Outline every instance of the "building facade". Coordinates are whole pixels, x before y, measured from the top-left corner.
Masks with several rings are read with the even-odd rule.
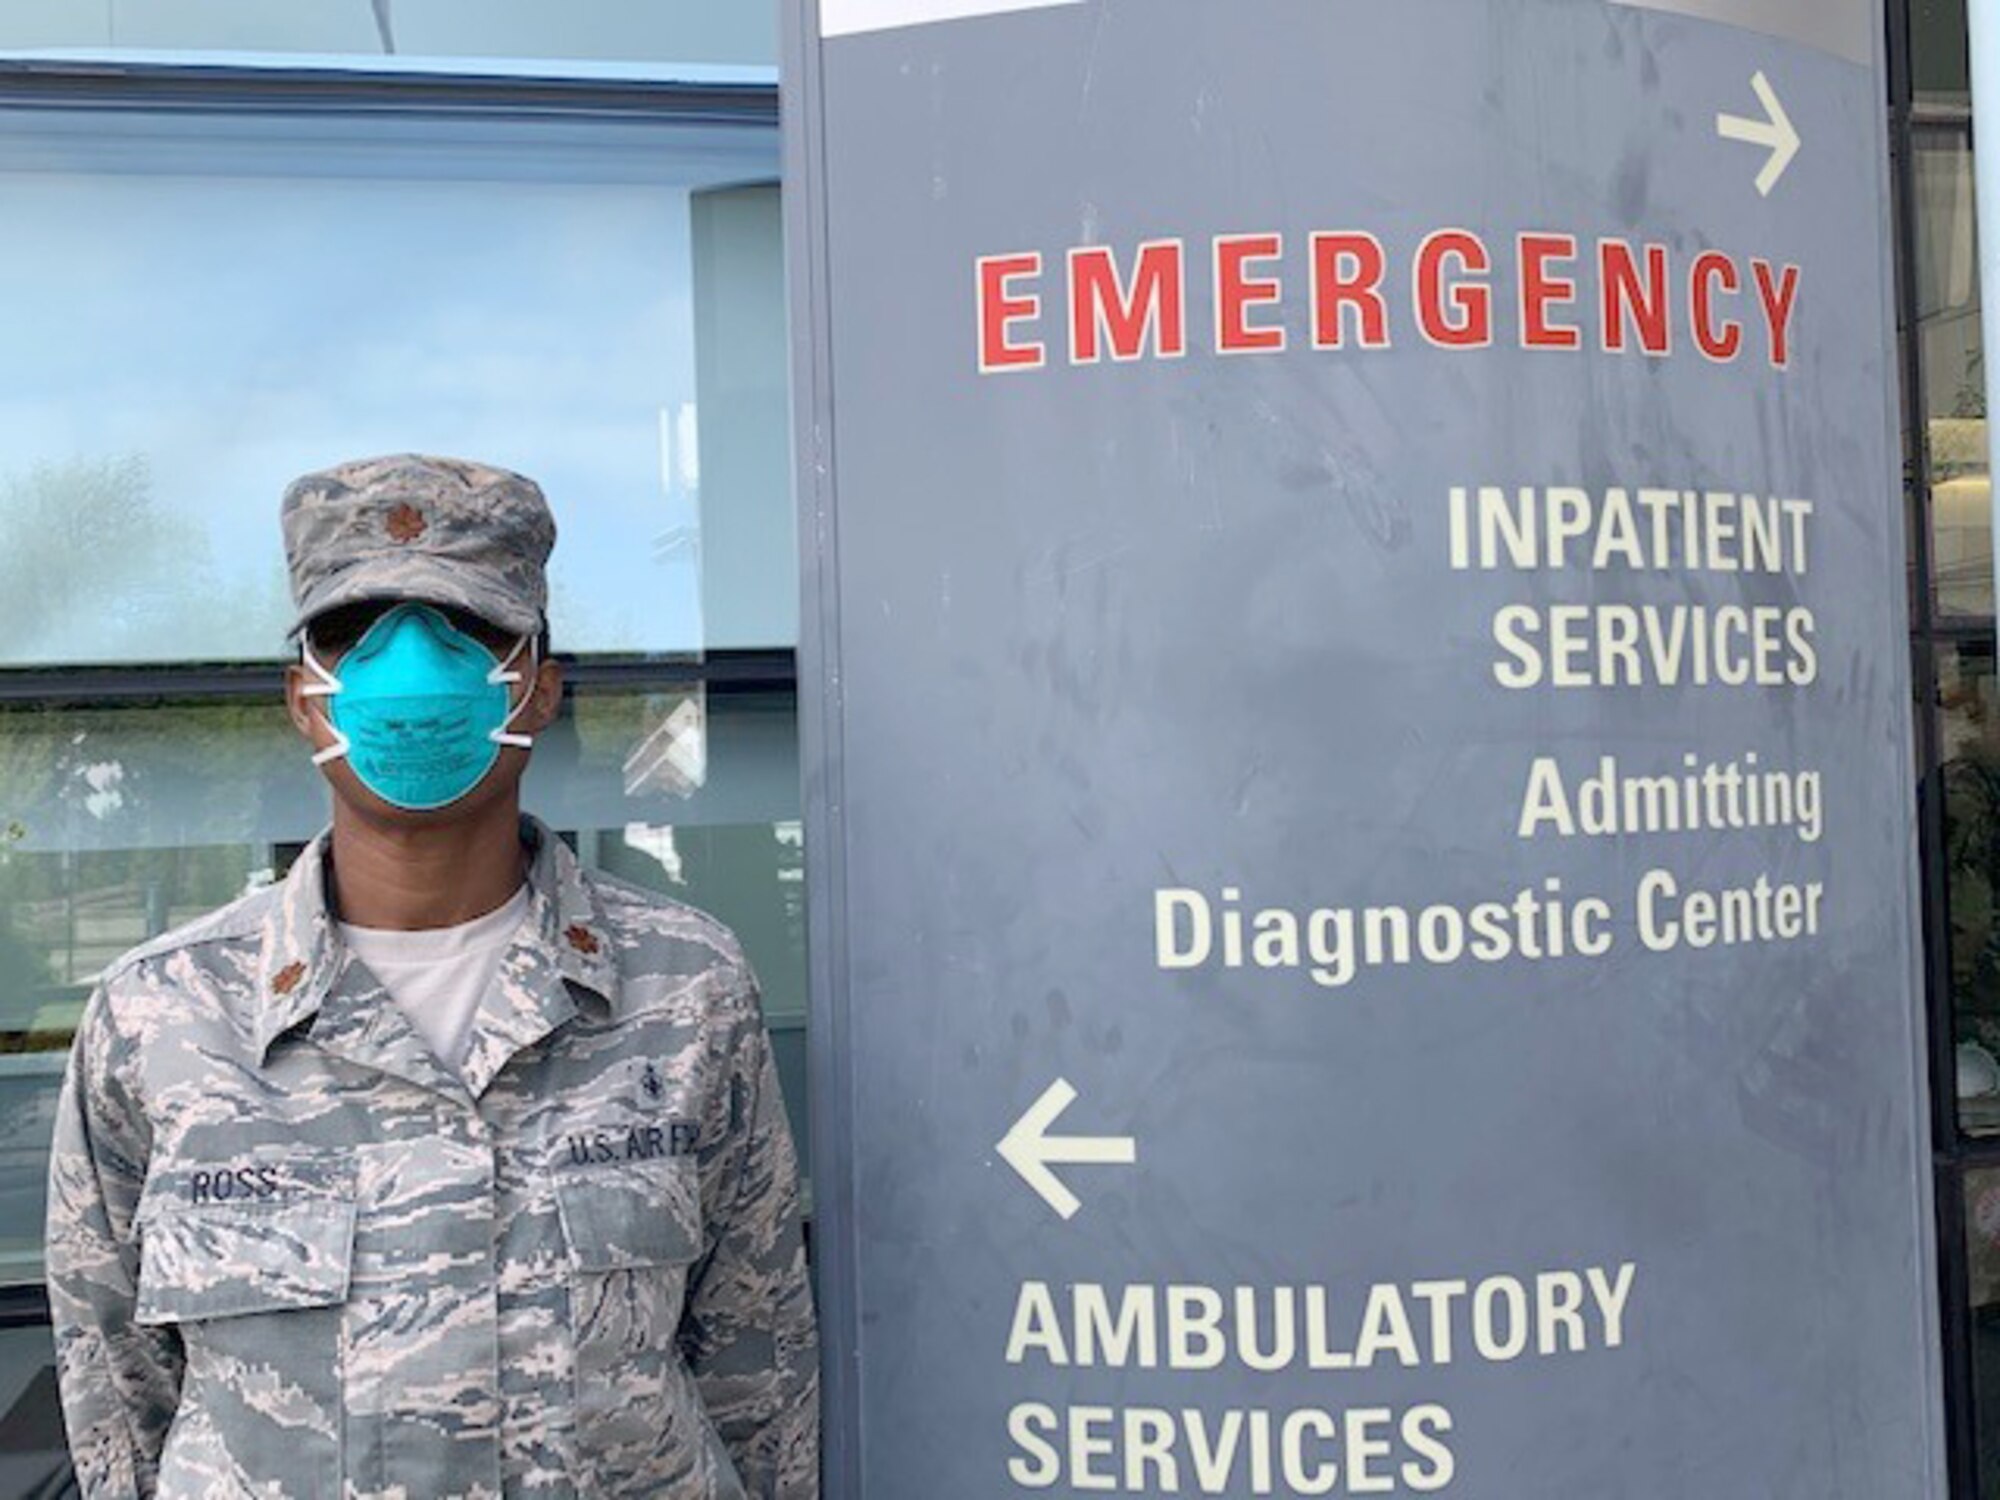
[[[775,7],[322,0],[286,6],[110,4],[0,6],[0,176],[10,209],[0,254],[14,298],[0,330],[0,1013],[0,1202],[0,1495],[61,1495],[68,1483],[49,1350],[39,1242],[48,1132],[66,1045],[93,976],[119,952],[280,874],[325,816],[321,792],[278,707],[286,604],[274,509],[287,477],[349,456],[408,448],[469,454],[536,475],[564,527],[554,580],[554,637],[575,685],[563,722],[538,753],[526,798],[589,862],[711,909],[741,933],[760,975],[798,1135],[805,1142],[805,907],[796,725],[797,565],[788,444]],[[1940,1292],[1953,1494],[2000,1495],[2000,683],[1973,164],[1973,97],[1964,0],[1887,0],[1890,80],[1882,137],[1893,166],[1914,699]]]

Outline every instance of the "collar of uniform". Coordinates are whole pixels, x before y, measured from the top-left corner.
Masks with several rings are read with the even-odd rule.
[[[276,1038],[318,1010],[339,966],[339,952],[325,884],[326,856],[329,833],[324,830],[307,845],[292,866],[265,921],[258,979],[257,1041],[260,1060]]]
[[[292,867],[265,922],[260,970],[257,1042],[260,1059],[278,1037],[318,1011],[340,968],[341,951],[325,885],[329,833],[324,831],[307,845]],[[607,924],[579,864],[566,845],[537,818],[522,817],[522,842],[529,852],[530,922],[535,926],[537,947],[551,959],[558,973],[615,1009],[618,979]]]
[[[564,1025],[585,1007],[608,1011],[612,985],[609,946],[596,902],[568,848],[539,822],[523,820],[522,843],[529,851],[529,908],[471,1022],[464,1054],[457,1064],[458,1079],[474,1100],[481,1097],[513,1057]]]
[[[559,974],[615,1009],[618,993],[617,971],[609,925],[574,853],[537,818],[522,816],[522,842],[531,855],[527,877],[532,901],[528,922],[534,925],[539,945],[553,960]]]

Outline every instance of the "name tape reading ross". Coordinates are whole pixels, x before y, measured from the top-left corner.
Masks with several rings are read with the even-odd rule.
[[[1082,4],[1084,0],[820,0],[820,32],[824,38],[1013,12]]]

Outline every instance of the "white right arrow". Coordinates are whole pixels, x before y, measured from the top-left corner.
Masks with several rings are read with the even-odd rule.
[[[1799,150],[1802,141],[1762,70],[1753,73],[1751,83],[1765,111],[1766,119],[1758,120],[1727,114],[1717,114],[1716,125],[1718,134],[1724,138],[1766,147],[1771,152],[1755,182],[1760,195],[1768,196]]]
[[[1137,1160],[1136,1141],[1130,1136],[1050,1136],[1047,1132],[1078,1095],[1065,1079],[1058,1078],[999,1141],[996,1149],[1018,1174],[1066,1221],[1082,1207],[1080,1201],[1050,1169],[1050,1164],[1132,1164]]]

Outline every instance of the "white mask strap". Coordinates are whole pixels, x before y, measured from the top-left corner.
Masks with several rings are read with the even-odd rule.
[[[504,659],[498,662],[488,675],[487,682],[497,684],[513,684],[523,682],[527,676],[537,671],[539,664],[539,647],[530,636],[523,635]],[[511,732],[509,728],[518,714],[528,706],[529,695],[525,694],[518,702],[511,704],[503,723],[490,732],[489,737],[496,744],[530,749],[534,743],[531,735]],[[530,664],[527,674],[510,668],[525,648],[529,650]]]
[[[318,660],[308,640],[301,638],[302,662],[318,680],[306,684],[299,689],[301,696],[307,698],[332,697],[344,689],[338,677]],[[334,738],[333,742],[311,756],[313,765],[321,765],[348,753],[352,742],[323,711],[320,718]]]

